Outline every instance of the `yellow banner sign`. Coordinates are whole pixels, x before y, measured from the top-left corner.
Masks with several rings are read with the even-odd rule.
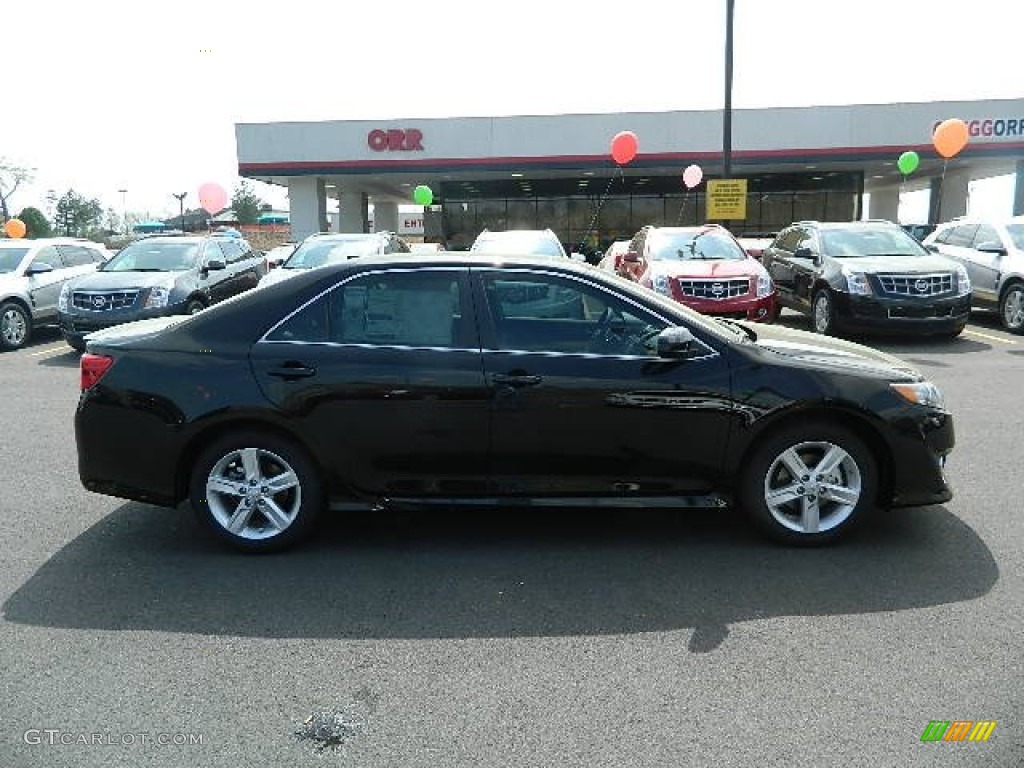
[[[747,189],[747,179],[720,179],[707,181],[707,220],[742,220],[746,218]]]

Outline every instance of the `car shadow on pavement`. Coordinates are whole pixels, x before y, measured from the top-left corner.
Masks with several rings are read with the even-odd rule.
[[[79,366],[82,354],[69,347],[66,352],[45,357],[39,359],[38,364],[42,366],[52,367],[71,368]]]
[[[729,511],[503,512],[382,513],[328,516],[308,544],[280,555],[246,556],[225,550],[206,536],[185,507],[170,511],[128,502],[61,549],[6,601],[3,610],[6,621],[55,628],[174,632],[270,638],[472,638],[595,635],[691,629],[690,651],[703,653],[718,648],[736,622],[792,615],[838,615],[911,609],[974,599],[986,594],[998,580],[998,568],[989,549],[974,531],[942,506],[881,514],[839,546],[814,549],[779,548],[754,536],[739,515]]]

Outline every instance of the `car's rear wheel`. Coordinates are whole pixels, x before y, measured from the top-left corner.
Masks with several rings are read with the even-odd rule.
[[[1005,329],[1016,334],[1024,334],[1024,283],[1015,283],[1005,291],[1000,302],[1000,318]]]
[[[816,545],[830,542],[858,523],[872,510],[877,495],[878,473],[876,461],[863,442],[847,429],[825,423],[812,423],[791,426],[768,437],[751,455],[742,476],[739,496],[741,505],[758,528],[775,540],[788,544]]]
[[[299,447],[288,440],[260,432],[247,432],[218,439],[200,455],[193,468],[190,487],[190,497],[193,508],[202,523],[224,542],[239,550],[250,552],[278,551],[295,544],[307,534],[323,505],[322,484],[313,464]]]
[[[831,293],[826,289],[822,289],[815,294],[812,305],[812,327],[816,333],[827,335],[833,334],[836,330],[835,311]]]
[[[19,349],[25,345],[31,336],[31,318],[26,310],[21,304],[12,301],[3,304],[0,308],[0,348],[7,350]]]

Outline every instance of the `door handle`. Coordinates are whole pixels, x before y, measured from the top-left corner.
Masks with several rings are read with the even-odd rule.
[[[268,375],[281,378],[287,380],[310,377],[316,374],[316,368],[297,361],[289,361],[275,368],[268,370]]]
[[[537,375],[519,374],[494,374],[491,381],[495,384],[517,388],[537,385],[541,383],[542,377]]]

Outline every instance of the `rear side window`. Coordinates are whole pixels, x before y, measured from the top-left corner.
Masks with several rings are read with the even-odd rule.
[[[97,250],[83,246],[73,245],[60,245],[59,249],[67,266],[80,266],[98,263],[102,260],[101,253]]]

